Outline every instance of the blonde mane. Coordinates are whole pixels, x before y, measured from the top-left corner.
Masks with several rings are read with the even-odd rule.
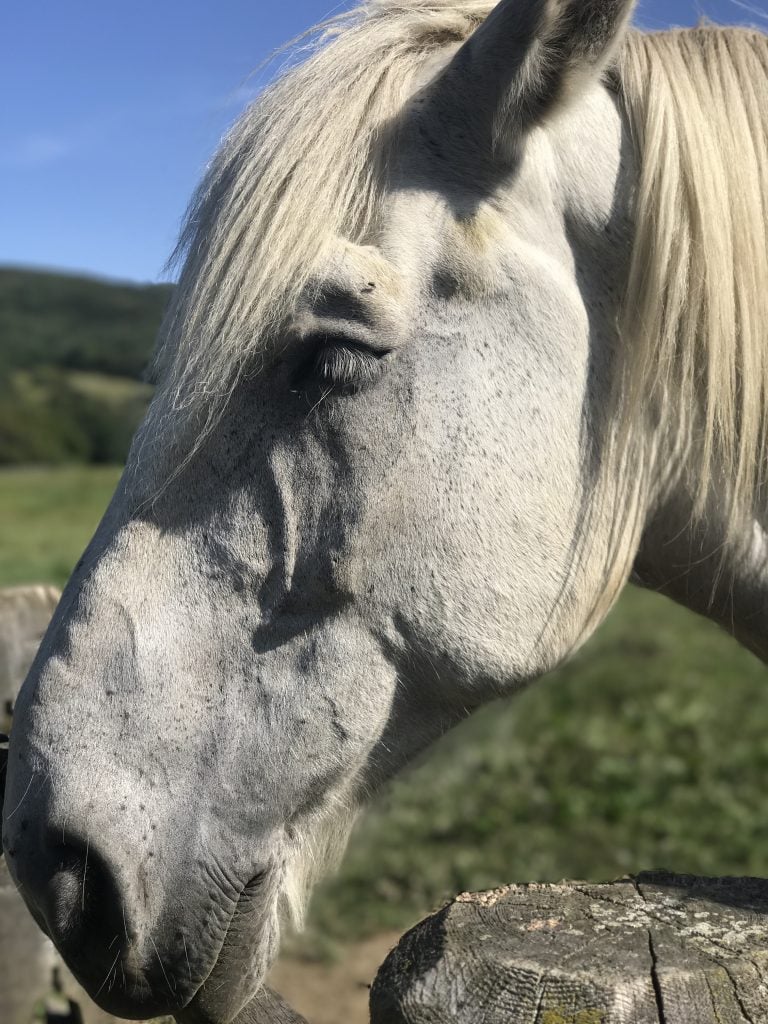
[[[618,61],[622,100],[635,142],[640,173],[634,211],[636,232],[617,369],[619,412],[624,424],[634,424],[652,404],[662,426],[673,432],[675,445],[686,447],[693,497],[700,512],[712,487],[720,488],[731,509],[750,510],[765,474],[768,304],[768,40],[757,31],[705,28],[654,34],[631,32]],[[468,37],[496,5],[495,0],[372,0],[318,27],[292,52],[300,59],[268,87],[231,130],[191,203],[177,252],[185,260],[178,288],[161,335],[157,363],[161,386],[177,418],[194,411],[198,438],[211,429],[242,374],[258,369],[331,241],[340,235],[359,241],[374,221],[388,134],[412,91],[414,78],[430,54]]]
[[[634,214],[635,232],[619,359],[623,409],[618,411],[631,423],[651,404],[662,428],[685,462],[689,490],[699,516],[709,502],[719,504],[728,540],[754,512],[767,467],[766,402],[768,398],[768,37],[756,30],[707,26],[648,35],[631,32],[620,59],[622,93],[640,168]]]

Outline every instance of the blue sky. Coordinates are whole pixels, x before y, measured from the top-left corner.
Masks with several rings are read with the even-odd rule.
[[[134,280],[157,280],[173,244],[186,202],[217,142],[257,86],[250,74],[273,49],[330,13],[334,0],[79,0],[4,0],[0,17],[0,259],[0,263],[63,268]],[[768,26],[767,0],[748,0],[754,7],[732,0],[643,0],[637,21],[650,29],[695,23],[702,14],[721,21],[750,21]]]

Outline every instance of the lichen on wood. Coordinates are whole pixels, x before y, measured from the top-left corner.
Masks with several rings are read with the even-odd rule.
[[[746,878],[711,879],[660,872],[651,872],[601,885],[578,883],[513,885],[487,893],[463,894],[407,934],[382,966],[371,993],[371,1024],[724,1024],[768,1024],[768,881]]]

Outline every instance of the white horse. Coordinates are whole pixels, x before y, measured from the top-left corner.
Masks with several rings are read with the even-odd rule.
[[[276,951],[283,908],[299,919],[311,878],[342,848],[353,816],[371,790],[472,709],[535,678],[565,659],[603,617],[630,575],[719,621],[760,655],[768,653],[768,543],[764,532],[768,361],[768,41],[758,33],[715,28],[646,36],[628,30],[629,0],[371,0],[323,27],[309,55],[264,92],[229,135],[192,204],[182,243],[185,264],[156,358],[157,393],[110,509],[73,577],[17,704],[5,808],[7,861],[32,911],[96,1001],[123,1017],[173,1012],[189,1021],[228,1021],[257,991]]]

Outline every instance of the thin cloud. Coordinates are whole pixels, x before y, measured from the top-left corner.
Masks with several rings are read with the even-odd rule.
[[[242,110],[252,102],[259,94],[262,90],[263,86],[256,83],[242,85],[231,92],[224,97],[217,106],[221,109],[228,110]]]
[[[743,0],[730,0],[733,4],[761,20],[768,21],[768,9],[764,9],[742,1]]]
[[[31,134],[12,143],[0,156],[0,163],[6,167],[31,168],[46,166],[57,162],[67,157],[71,151],[71,147],[63,138],[42,134]]]

